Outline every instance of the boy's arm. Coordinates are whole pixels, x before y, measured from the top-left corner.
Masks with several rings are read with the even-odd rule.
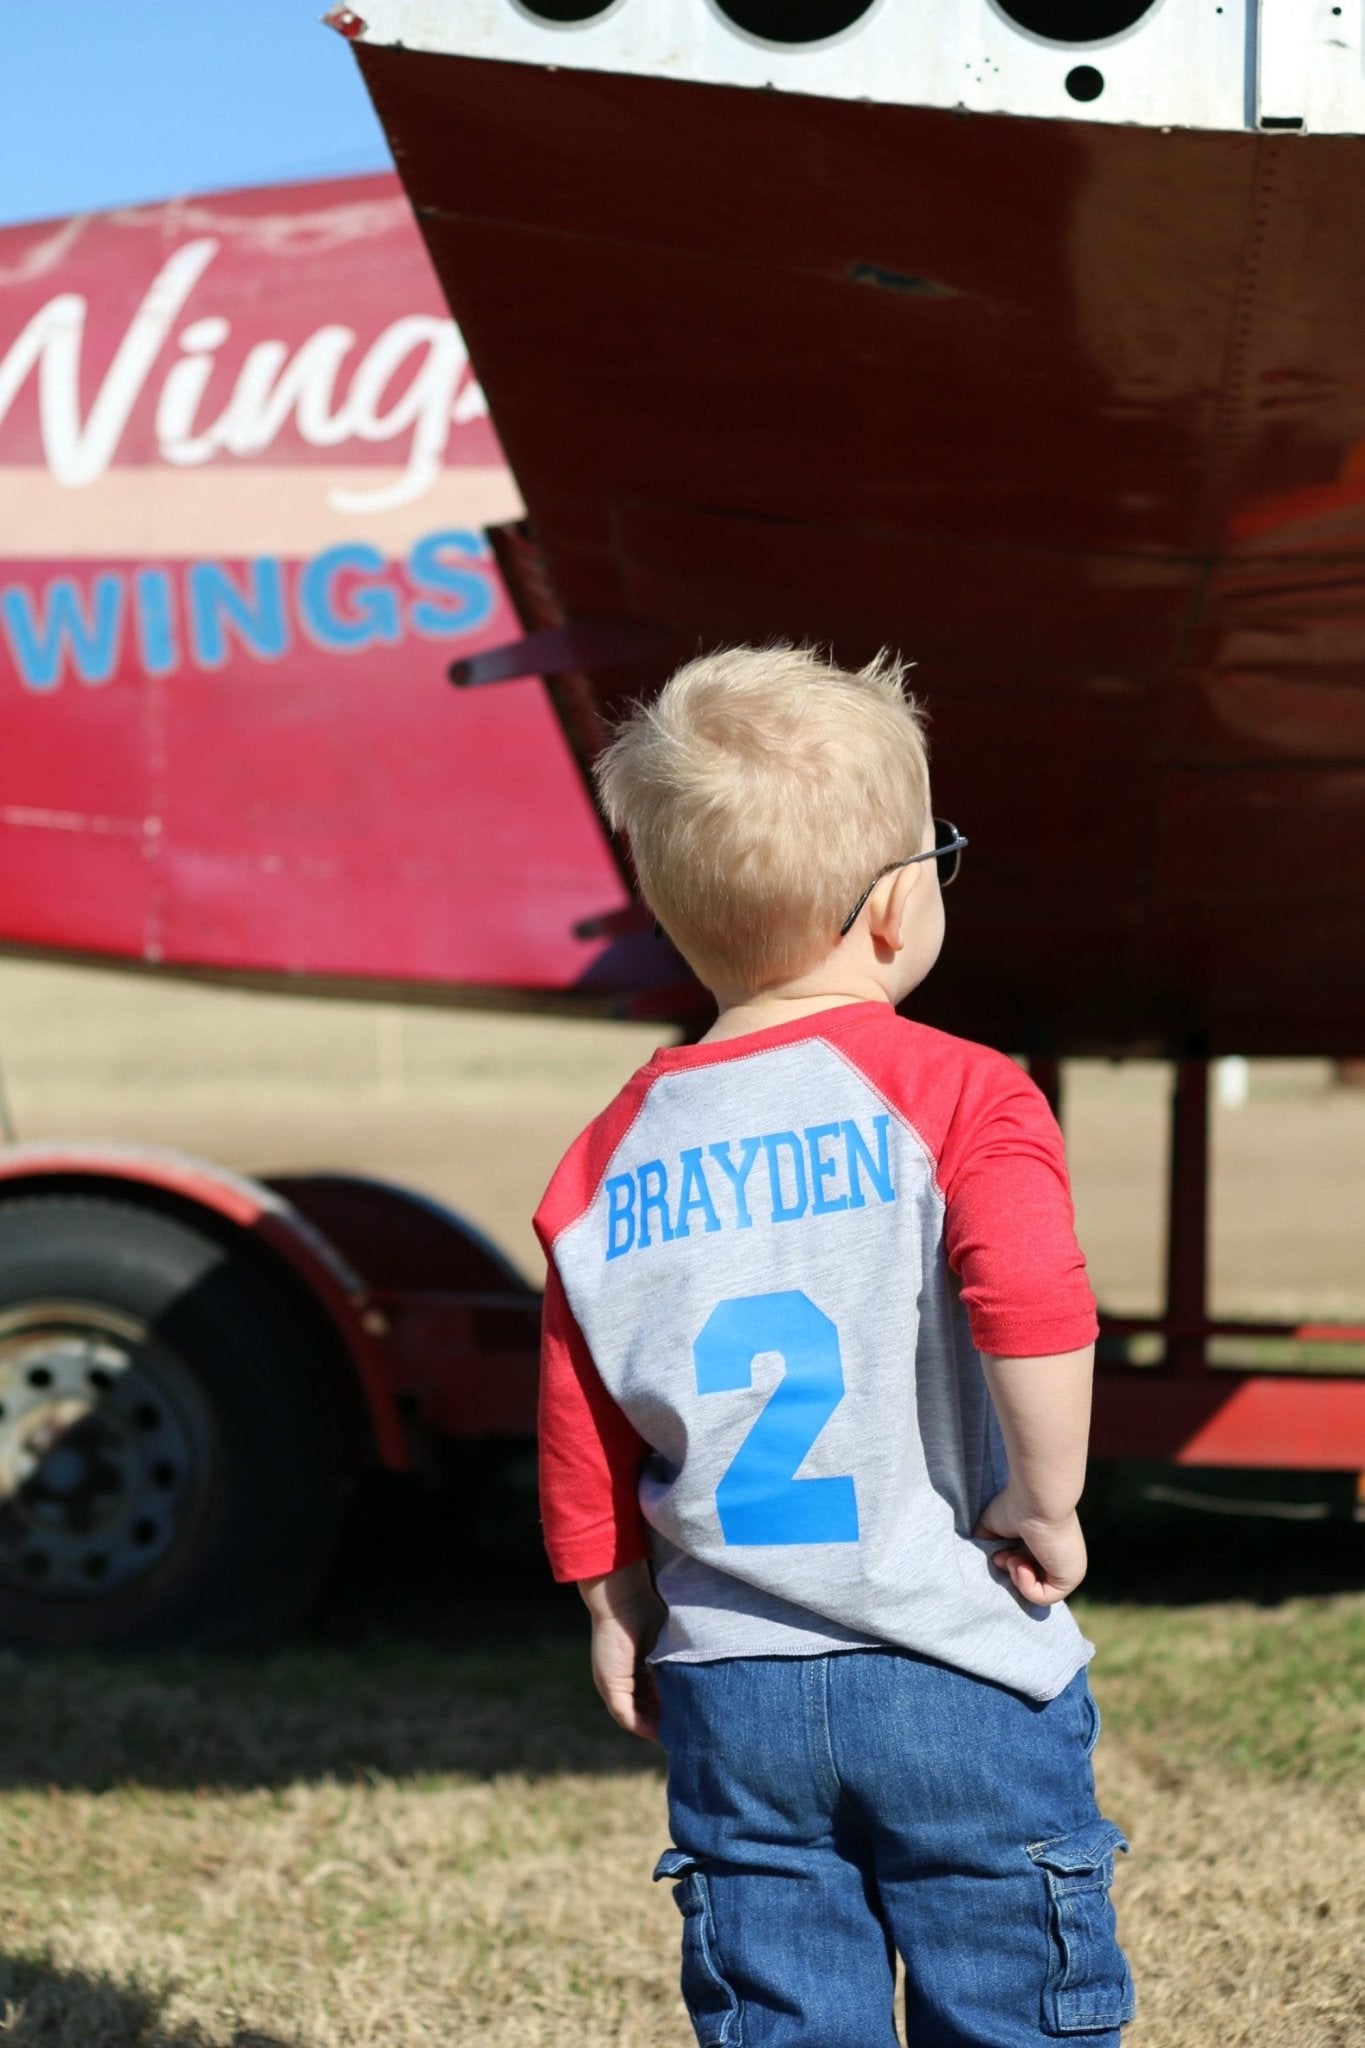
[[[1038,1090],[1022,1073],[992,1062],[980,1071],[982,1097],[964,1118],[943,1163],[948,1257],[962,1284],[962,1296],[1008,1454],[1010,1482],[983,1510],[975,1534],[1010,1540],[994,1557],[1023,1598],[1040,1605],[1056,1604],[1080,1583],[1087,1561],[1076,1510],[1084,1480],[1096,1322],[1094,1302],[1076,1237],[1061,1131]]]
[[[638,1502],[638,1480],[648,1447],[602,1384],[551,1257],[543,1309],[538,1431],[541,1513],[546,1547],[556,1580],[577,1582],[592,1619],[592,1664],[595,1683],[613,1717],[632,1734],[656,1740],[658,1699],[644,1659],[657,1636],[664,1612],[649,1573],[647,1531]]]
[[[567,1582],[602,1576],[648,1557],[648,1537],[638,1498],[638,1480],[647,1451],[643,1440],[602,1383],[551,1257],[542,1314],[538,1431],[540,1505],[545,1545],[556,1581]]]
[[[628,1732],[647,1740],[658,1740],[659,1701],[653,1674],[645,1661],[658,1636],[665,1611],[654,1586],[647,1562],[623,1566],[610,1574],[581,1580],[578,1588],[592,1619],[592,1671],[595,1684],[611,1716]]]
[[[1092,1344],[1060,1355],[1007,1358],[984,1354],[982,1363],[1007,1450],[1010,1476],[1007,1486],[983,1509],[975,1535],[1010,1539],[1008,1546],[994,1552],[994,1562],[1007,1572],[1020,1595],[1033,1604],[1054,1605],[1074,1590],[1086,1573],[1086,1550],[1076,1511],[1085,1478],[1094,1348]]]

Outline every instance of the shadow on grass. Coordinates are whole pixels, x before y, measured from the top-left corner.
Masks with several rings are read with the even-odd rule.
[[[1082,1511],[1090,1552],[1089,1597],[1128,1604],[1173,1607],[1233,1600],[1263,1605],[1365,1589],[1365,1522],[1354,1521],[1356,1474],[1186,1468],[1131,1462],[1092,1466]],[[540,1639],[581,1647],[587,1642],[584,1613],[574,1590],[552,1584],[541,1552],[531,1471],[493,1473],[481,1501],[467,1472],[450,1495],[395,1492],[371,1502],[367,1518],[353,1527],[346,1551],[308,1628],[313,1640],[355,1644],[377,1631],[430,1645],[497,1651],[533,1633]],[[454,1494],[461,1500],[461,1518],[451,1513]]]
[[[0,1652],[0,1691],[5,1707],[0,1743],[0,1787],[106,1790],[126,1783],[161,1790],[280,1788],[300,1782],[435,1778],[455,1774],[481,1779],[661,1770],[660,1751],[627,1736],[609,1720],[590,1680],[586,1615],[574,1590],[553,1585],[538,1550],[512,1526],[500,1549],[480,1543],[458,1501],[399,1492],[378,1495],[354,1518],[329,1585],[308,1623],[265,1649],[239,1652]]]
[[[168,2025],[163,2017],[172,1992],[151,1989],[135,1981],[123,1984],[106,1975],[59,1968],[47,1954],[8,1956],[0,1952],[0,2034],[7,2048],[294,2048],[284,2037],[249,2029],[224,2034],[194,2025]]]
[[[5,1712],[0,1747],[0,1788],[271,1789],[302,1782],[553,1775],[661,1771],[661,1754],[611,1725],[590,1682],[586,1618],[574,1590],[551,1584],[525,1500],[503,1500],[492,1529],[478,1527],[469,1504],[437,1494],[378,1496],[354,1520],[330,1584],[309,1623],[277,1646],[255,1653],[132,1655],[79,1653],[0,1657]],[[1175,1480],[1126,1471],[1111,1485],[1100,1474],[1089,1521],[1093,1555],[1087,1598],[1152,1611],[1212,1602],[1278,1603],[1359,1588],[1365,1581],[1365,1531],[1345,1520],[1260,1511],[1315,1506],[1304,1480],[1273,1486],[1265,1475],[1243,1475],[1229,1493],[1229,1475],[1182,1474],[1177,1489],[1216,1503],[1200,1507],[1159,1497]]]
[[[1316,1598],[1365,1589],[1365,1524],[1353,1520],[1355,1474],[1220,1470],[1131,1464],[1093,1467],[1082,1512],[1091,1557],[1085,1592],[1090,1599],[1134,1605],[1176,1607],[1238,1600],[1269,1607],[1297,1598]]]
[[[1218,1470],[1132,1463],[1092,1466],[1082,1511],[1091,1556],[1086,1591],[1093,1598],[1155,1607],[1235,1600],[1263,1605],[1365,1589],[1365,1523],[1353,1520],[1355,1474]],[[528,1637],[582,1648],[587,1642],[584,1611],[573,1589],[552,1584],[541,1550],[530,1465],[492,1470],[481,1495],[474,1470],[466,1470],[450,1490],[421,1495],[401,1488],[374,1497],[352,1527],[344,1553],[306,1631],[312,1641],[359,1644],[376,1632],[432,1646],[498,1652]]]

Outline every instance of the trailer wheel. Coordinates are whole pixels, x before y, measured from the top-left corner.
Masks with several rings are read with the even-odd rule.
[[[255,1268],[213,1237],[162,1213],[112,1199],[57,1195],[20,1198],[0,1205],[0,1641],[10,1646],[224,1644],[267,1635],[294,1617],[314,1591],[332,1555],[339,1524],[343,1471],[337,1419],[318,1345],[302,1319]]]

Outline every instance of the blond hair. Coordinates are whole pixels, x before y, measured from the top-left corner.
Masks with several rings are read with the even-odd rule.
[[[691,661],[677,672],[654,701],[634,708],[596,764],[597,787],[611,827],[627,835],[643,896],[681,950],[707,983],[759,989],[804,971],[832,951],[849,910],[877,871],[919,850],[929,815],[927,754],[921,711],[905,689],[905,666],[885,652],[859,672],[840,667],[809,647],[727,648]]]

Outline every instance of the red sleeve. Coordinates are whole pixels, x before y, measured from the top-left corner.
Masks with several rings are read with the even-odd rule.
[[[647,1447],[603,1384],[570,1307],[551,1256],[543,1311],[538,1433],[541,1512],[545,1544],[555,1578],[562,1582],[598,1576],[648,1556],[647,1530],[638,1502],[638,1482]]]
[[[946,1245],[950,1266],[959,1277],[974,1344],[982,1352],[1005,1357],[1046,1355],[1080,1349],[1098,1335],[1095,1304],[1076,1234],[1061,1132],[1037,1086],[1003,1057],[991,1055],[968,1076],[939,1159],[940,1182],[946,1201]]]

